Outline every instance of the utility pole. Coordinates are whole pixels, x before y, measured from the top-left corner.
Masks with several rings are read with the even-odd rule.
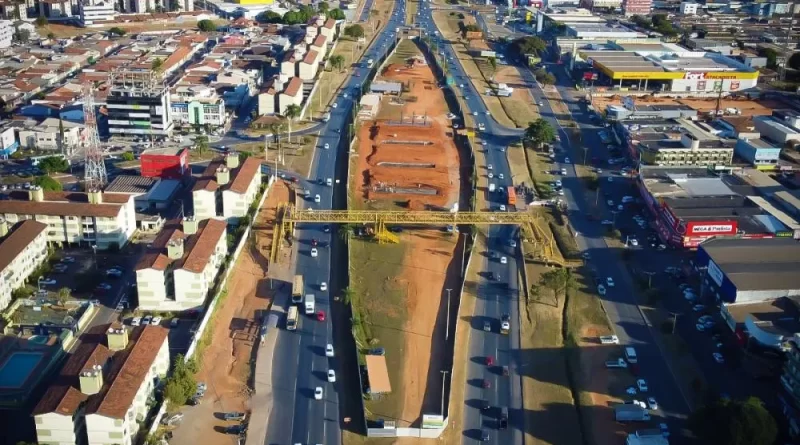
[[[444,415],[445,392],[445,383],[446,377],[449,372],[450,371],[445,370],[441,370],[442,376],[442,387],[441,406],[441,410],[440,412],[443,417]]]
[[[677,319],[679,315],[679,314],[674,312],[670,314],[673,316],[672,333],[673,334],[675,334]]]
[[[449,338],[450,313],[451,291],[452,289],[447,288],[449,289],[446,289],[447,293],[447,315],[446,328],[445,339],[448,340]]]
[[[642,273],[648,276],[648,289],[652,288],[652,278],[656,273],[657,272],[647,271],[642,271]]]

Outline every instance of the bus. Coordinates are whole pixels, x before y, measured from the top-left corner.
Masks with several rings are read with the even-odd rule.
[[[508,188],[507,186],[508,205],[511,206],[516,206],[516,194],[515,190],[513,186],[509,186]]]
[[[303,302],[304,288],[304,281],[302,275],[295,275],[294,277],[292,291],[292,303],[299,304]]]
[[[293,331],[297,329],[299,319],[298,314],[298,310],[297,306],[290,306],[288,312],[286,324],[286,330]]]

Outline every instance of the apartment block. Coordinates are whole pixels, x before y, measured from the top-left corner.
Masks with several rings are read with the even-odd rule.
[[[253,157],[247,158],[240,164],[238,153],[230,152],[222,159],[210,163],[202,176],[196,183],[193,189],[194,216],[199,220],[211,218],[221,218],[231,223],[236,224],[240,218],[246,215],[249,207],[256,198],[262,180],[261,169],[261,159]]]
[[[15,191],[7,195],[9,199],[0,201],[0,216],[12,224],[26,220],[34,220],[47,225],[47,242],[62,246],[95,246],[100,250],[125,246],[136,229],[134,196],[129,194],[94,192],[87,193],[67,192],[44,192],[39,186],[27,191]]]
[[[70,356],[53,383],[47,390],[33,411],[38,445],[106,444],[132,445],[148,412],[147,401],[153,395],[159,381],[165,377],[170,365],[167,329],[157,326],[143,326],[130,330],[118,323],[94,326],[82,336],[80,345]]]
[[[147,70],[122,72],[115,75],[107,100],[109,130],[112,136],[170,136],[173,129],[170,94],[158,73]]]
[[[0,310],[5,309],[11,301],[11,295],[14,290],[23,286],[30,275],[47,257],[47,237],[46,232],[47,228],[45,224],[30,220],[23,221],[10,228],[6,219],[0,218]]]
[[[114,3],[109,1],[100,1],[91,3],[88,2],[79,4],[79,16],[81,26],[90,26],[98,22],[105,22],[112,21],[116,18],[117,13],[114,7]]]
[[[12,21],[8,20],[0,20],[0,48],[7,48],[11,46],[13,38],[14,30],[14,25]]]
[[[215,219],[208,219],[202,222],[190,216],[182,221],[182,226],[176,221],[170,222],[161,232],[136,267],[137,287],[140,310],[178,311],[201,308],[209,292],[213,288],[216,277],[227,254],[226,222]]]

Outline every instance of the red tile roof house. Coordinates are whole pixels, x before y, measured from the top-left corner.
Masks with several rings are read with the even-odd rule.
[[[279,103],[278,114],[283,115],[290,104],[294,104],[302,107],[303,95],[303,80],[297,77],[290,79],[286,88],[279,96]]]

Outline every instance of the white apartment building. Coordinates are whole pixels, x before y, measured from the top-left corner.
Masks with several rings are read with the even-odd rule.
[[[278,104],[277,113],[283,115],[286,111],[289,105],[294,104],[302,107],[303,99],[303,81],[298,77],[291,78],[286,86],[285,90],[278,95]]]
[[[4,219],[0,218],[0,310],[4,309],[10,304],[13,291],[24,285],[27,279],[36,268],[47,259],[47,225],[31,220],[22,221],[12,228],[8,224]]]
[[[102,445],[132,445],[147,413],[147,401],[153,394],[158,382],[166,376],[170,366],[167,329],[159,326],[144,326],[128,330],[119,322],[91,328],[83,337],[83,341],[72,354],[53,383],[47,390],[33,411],[38,445],[49,445],[95,444]],[[90,339],[102,337],[105,341],[97,342]]]
[[[13,22],[9,20],[0,20],[0,48],[9,48],[12,43],[14,31],[15,31]],[[25,9],[22,6],[21,9]]]
[[[681,2],[679,12],[683,15],[696,15],[698,11],[700,4],[693,2]]]
[[[80,25],[84,27],[93,25],[97,22],[110,21],[114,20],[117,15],[113,2],[109,2],[97,1],[90,4],[88,2],[79,4],[79,9]]]
[[[29,149],[50,150],[60,150],[59,140],[60,136],[60,126],[59,119],[55,118],[48,118],[37,124],[19,129],[18,136],[21,146]],[[64,130],[64,138],[63,143],[65,147],[77,147],[81,142],[81,133],[84,127],[82,124],[61,120],[61,124]]]
[[[248,158],[240,165],[238,154],[234,152],[229,152],[222,161],[217,161],[210,163],[203,175],[196,183],[192,192],[193,198],[194,216],[199,220],[211,218],[222,218],[230,223],[236,224],[240,218],[246,215],[249,207],[256,198],[262,179],[260,158],[252,157]]]
[[[215,89],[204,85],[198,85],[196,86],[179,86],[173,89],[171,100],[172,118],[174,123],[182,125],[200,125],[221,126],[225,125],[227,118],[224,99],[218,95]]]
[[[193,217],[183,219],[182,229],[174,222],[161,232],[151,246],[150,250],[141,260],[136,268],[137,287],[140,310],[178,311],[201,308],[209,291],[212,289],[219,270],[227,255],[226,222],[218,219],[210,219],[199,221]]]
[[[0,217],[13,224],[25,220],[31,219],[47,225],[47,242],[62,246],[73,245],[96,246],[100,251],[115,247],[120,248],[126,244],[136,229],[134,195],[129,194],[94,192],[85,193],[67,192],[45,192],[40,188],[36,187],[26,192],[11,192],[9,200],[0,200]]]

